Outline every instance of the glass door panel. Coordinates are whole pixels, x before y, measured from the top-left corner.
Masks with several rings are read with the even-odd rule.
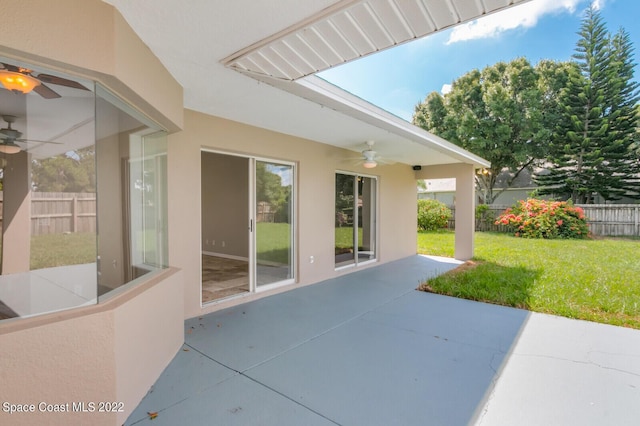
[[[357,250],[359,262],[375,259],[376,223],[376,195],[377,191],[376,186],[376,179],[367,177],[358,177],[358,250]]]
[[[377,182],[376,177],[367,177],[342,173],[336,173],[335,202],[335,267],[338,268],[376,259],[376,240]]]
[[[255,230],[255,267],[256,287],[292,279],[294,275],[293,268],[293,191],[294,171],[292,165],[256,160],[255,165],[255,212],[254,216]]]
[[[349,265],[355,263],[355,255],[354,238],[357,234],[354,222],[357,222],[357,216],[354,216],[354,202],[355,176],[337,173],[336,176],[335,199],[335,266],[338,267]]]

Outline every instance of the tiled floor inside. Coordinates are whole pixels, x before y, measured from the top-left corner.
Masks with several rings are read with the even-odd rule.
[[[248,262],[246,261],[207,255],[202,254],[202,302],[205,303],[215,300],[247,292],[249,291],[249,281]]]

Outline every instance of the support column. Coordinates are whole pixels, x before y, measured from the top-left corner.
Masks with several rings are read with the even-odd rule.
[[[6,155],[7,164],[4,168],[3,183],[2,262],[2,275],[30,271],[31,207],[31,172],[30,155],[24,151],[14,154]]]
[[[423,166],[421,170],[416,172],[416,179],[435,179],[456,178],[455,214],[455,250],[454,257],[459,260],[468,260],[473,257],[474,249],[475,217],[475,198],[474,165],[458,163],[459,164],[449,164],[434,166]]]
[[[473,257],[474,249],[475,217],[475,193],[474,170],[473,165],[465,164],[466,167],[460,167],[456,176],[456,197],[455,220],[455,258],[461,260],[468,260]]]

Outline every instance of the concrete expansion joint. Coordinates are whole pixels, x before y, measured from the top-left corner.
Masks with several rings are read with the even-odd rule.
[[[477,414],[474,424],[478,425],[482,424],[491,404],[492,400],[494,399],[496,386],[501,376],[494,364],[496,357],[500,356],[504,356],[505,352],[501,351],[497,351],[499,352],[494,352],[489,363],[489,367],[493,372],[494,374],[491,380],[491,382],[485,394],[485,399],[483,404],[481,412]]]
[[[315,410],[299,401],[284,393],[250,376],[240,373],[244,377],[261,386],[277,394],[290,401],[311,412],[334,424],[338,426],[342,426],[341,424],[330,418],[320,412]]]
[[[241,371],[233,368],[213,358],[205,353],[186,343],[183,344],[183,351],[186,347],[190,351],[192,350],[200,354],[206,358],[234,372],[234,375],[211,385],[211,387],[217,386],[239,375],[263,387],[272,391],[317,415],[334,424],[340,426],[340,424],[302,403],[256,379],[245,373],[257,366],[263,364],[264,362],[250,367]],[[181,403],[192,396],[192,394],[181,400],[164,408],[157,413],[159,413]],[[271,358],[272,359],[288,351],[287,350]],[[208,389],[208,388],[200,390],[200,392]]]
[[[243,372],[235,369],[221,362],[210,356],[206,353],[199,350],[193,346],[190,345],[186,343],[183,344],[183,351],[186,346],[187,347],[189,351],[193,351],[196,352],[206,358],[227,369],[233,372],[237,375],[241,375],[244,373]],[[229,379],[224,379],[223,382],[227,380]]]

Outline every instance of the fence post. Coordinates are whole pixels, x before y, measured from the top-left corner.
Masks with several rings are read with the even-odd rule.
[[[77,220],[78,216],[77,209],[78,208],[77,197],[75,194],[72,199],[72,204],[71,208],[72,212],[71,233],[75,233],[77,229]]]
[[[635,234],[636,236],[640,236],[640,206],[636,206],[635,209]]]

